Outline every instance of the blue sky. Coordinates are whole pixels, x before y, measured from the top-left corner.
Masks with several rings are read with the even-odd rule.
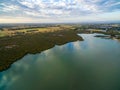
[[[75,22],[107,22],[116,21],[120,21],[120,0],[0,0],[0,23],[52,23],[59,22],[57,23],[66,22],[70,23]]]

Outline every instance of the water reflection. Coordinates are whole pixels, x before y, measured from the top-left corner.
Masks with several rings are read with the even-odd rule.
[[[82,42],[77,41],[60,46],[57,46],[57,45],[53,48],[45,51],[39,54],[32,55],[30,54],[27,55],[20,60],[14,63],[11,67],[11,68],[6,71],[0,73],[0,90],[119,90],[120,88],[120,69],[120,50],[119,52],[120,47],[120,43],[116,41],[112,40],[103,39],[92,37],[95,35],[91,34],[82,34],[81,36],[86,40]]]

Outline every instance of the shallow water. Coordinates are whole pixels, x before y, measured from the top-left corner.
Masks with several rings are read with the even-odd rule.
[[[29,54],[25,56],[21,59],[13,64],[12,65],[9,69],[3,72],[0,72],[0,90],[120,90],[120,42],[116,40],[97,38],[93,36],[96,34],[80,34],[84,39],[84,41],[80,42],[82,41],[71,42],[61,46],[56,46],[53,48],[37,54]]]

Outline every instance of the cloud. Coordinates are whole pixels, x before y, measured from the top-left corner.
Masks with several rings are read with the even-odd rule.
[[[2,11],[6,12],[10,12],[13,11],[11,12],[19,10],[19,7],[16,5],[10,5],[2,4],[4,8],[3,7]]]
[[[20,17],[43,18],[53,19],[60,18],[67,18],[80,17],[94,15],[92,16],[99,14],[113,12],[117,10],[120,10],[120,1],[118,0],[8,0],[1,0],[0,3],[0,16],[6,15],[7,16],[15,16]]]

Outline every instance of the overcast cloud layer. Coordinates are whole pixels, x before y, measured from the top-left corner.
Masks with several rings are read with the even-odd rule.
[[[119,21],[120,19],[120,0],[0,0],[0,23],[18,22],[25,22],[42,23],[47,22],[45,23],[54,22],[81,22],[104,21]]]

